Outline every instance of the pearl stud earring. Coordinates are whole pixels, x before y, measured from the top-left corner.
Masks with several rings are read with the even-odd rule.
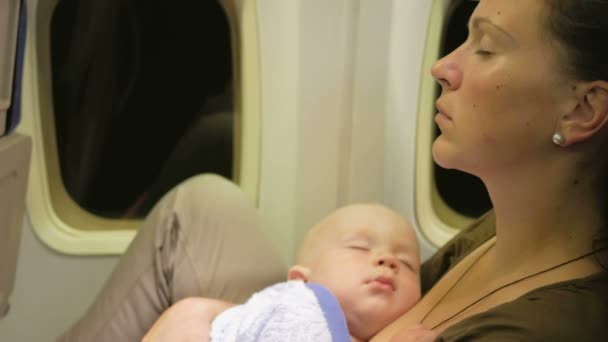
[[[565,137],[560,133],[555,133],[552,138],[553,143],[556,145],[560,146],[565,143]]]

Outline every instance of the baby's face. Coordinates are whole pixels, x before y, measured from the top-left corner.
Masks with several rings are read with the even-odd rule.
[[[420,298],[419,263],[419,253],[415,234],[408,223],[394,213],[380,206],[368,205],[358,205],[345,208],[337,212],[326,223],[329,229],[321,234],[316,262],[311,266],[310,281],[321,284],[329,288],[337,297],[345,314],[352,335],[366,340],[412,307]]]

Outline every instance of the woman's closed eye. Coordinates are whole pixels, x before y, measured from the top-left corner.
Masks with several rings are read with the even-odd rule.
[[[475,54],[480,55],[478,56],[486,57],[494,55],[493,49],[488,46],[492,46],[492,44],[489,44],[485,39],[482,41],[477,43],[475,47]]]
[[[476,54],[484,57],[488,57],[493,55],[493,53],[489,51],[480,49],[475,51]]]
[[[483,35],[483,36],[473,39],[471,43],[474,50],[475,54],[484,57],[488,57],[494,55],[494,51],[495,45],[491,39],[487,35]]]

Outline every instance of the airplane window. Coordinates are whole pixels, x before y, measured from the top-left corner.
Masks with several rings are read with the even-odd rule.
[[[491,207],[491,203],[484,185],[477,177],[455,170],[447,170],[434,163],[434,171],[435,183],[439,194],[446,204],[454,210],[465,216],[472,217],[477,217],[489,210]],[[467,23],[471,14],[478,3],[477,1],[461,1],[454,9],[447,23],[441,55],[446,55],[464,42],[467,37]],[[440,133],[436,126],[435,133],[435,137]],[[437,85],[437,97],[440,93],[440,89]]]
[[[211,172],[232,178],[233,114],[231,37],[228,18],[218,1],[183,0],[179,2],[118,0],[91,1],[63,0],[58,2],[51,22],[51,59],[55,132],[61,177],[68,194],[83,208],[96,215],[112,218],[132,218],[144,216],[161,196],[179,182],[195,174]]]

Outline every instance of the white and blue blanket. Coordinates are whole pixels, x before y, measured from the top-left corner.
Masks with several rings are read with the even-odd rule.
[[[351,340],[343,313],[335,296],[326,288],[317,284],[304,283],[300,281],[290,281],[271,286],[255,294],[244,304],[228,309],[221,314],[212,322],[211,331],[211,342],[286,342],[350,342]]]

